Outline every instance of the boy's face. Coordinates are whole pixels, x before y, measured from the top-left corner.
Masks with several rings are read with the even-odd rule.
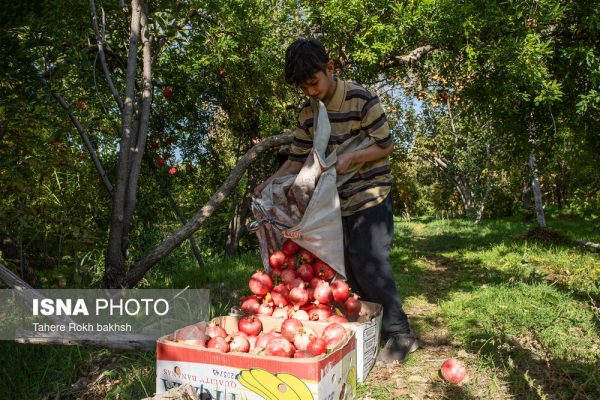
[[[333,72],[334,68],[333,63],[331,61],[327,64],[327,68],[325,72],[319,71],[306,81],[298,85],[305,95],[309,96],[314,99],[322,101],[326,103],[332,98],[336,88],[336,84],[333,78]]]

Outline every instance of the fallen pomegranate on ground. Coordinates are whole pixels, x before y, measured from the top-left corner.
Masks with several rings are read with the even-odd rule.
[[[451,382],[456,384],[460,384],[464,380],[467,375],[466,368],[462,362],[454,358],[449,358],[442,363],[440,370],[441,375],[446,381]]]

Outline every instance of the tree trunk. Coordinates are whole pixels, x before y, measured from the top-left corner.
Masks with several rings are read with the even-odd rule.
[[[229,224],[229,231],[227,241],[225,247],[225,254],[230,257],[235,257],[238,253],[239,241],[246,229],[245,226],[245,222],[250,211],[252,202],[252,193],[253,187],[249,184],[246,188],[242,201],[236,205],[235,210]]]
[[[482,219],[483,215],[483,214],[488,197],[490,192],[492,188],[491,184],[488,184],[486,191],[483,197],[479,208],[477,214],[475,222],[475,224],[479,225]]]
[[[532,183],[535,203],[535,208],[537,221],[540,228],[546,228],[546,224],[543,206],[542,196],[539,182],[538,175],[536,160],[533,148],[529,157],[529,166],[531,170],[533,177]]]
[[[105,264],[104,287],[109,288],[118,288],[124,286],[126,277],[125,266],[125,256],[123,252],[123,238],[125,217],[125,206],[128,190],[129,176],[130,152],[132,132],[132,118],[134,110],[135,90],[135,81],[137,61],[137,47],[140,35],[140,27],[141,13],[139,0],[131,0],[131,16],[129,49],[126,79],[125,99],[122,116],[122,134],[120,144],[117,172],[117,179],[112,200],[112,206],[110,230]]]

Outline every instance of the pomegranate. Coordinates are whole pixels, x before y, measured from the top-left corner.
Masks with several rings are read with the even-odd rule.
[[[296,262],[296,256],[294,255],[290,255],[286,257],[286,259],[283,265],[286,269],[290,269],[295,270],[297,265]]]
[[[319,304],[317,305],[312,307],[312,309],[308,312],[310,320],[317,321],[327,321],[328,319],[331,315],[332,314],[331,309],[328,305],[324,304]]]
[[[256,342],[258,338],[257,336],[248,336],[247,339],[249,343],[250,347],[249,351],[253,350],[255,346]]]
[[[294,309],[297,310],[308,302],[308,295],[306,291],[303,287],[298,287],[291,290],[290,289],[289,298],[290,302],[294,305]]]
[[[332,279],[335,276],[336,272],[328,265],[320,260],[317,260],[314,264],[313,262],[314,275],[319,278],[328,281]]]
[[[166,99],[170,99],[172,97],[173,93],[173,89],[169,87],[165,87],[164,89],[163,87],[163,95]]]
[[[282,323],[281,328],[281,335],[290,341],[293,341],[295,335],[297,330],[303,328],[303,325],[301,321],[295,318],[288,318]]]
[[[263,296],[269,292],[273,288],[271,277],[263,272],[261,269],[252,275],[249,283],[249,287],[252,292],[253,293],[258,296]]]
[[[228,341],[225,337],[218,336],[211,338],[208,342],[207,347],[215,349],[224,353],[226,353],[230,351],[230,346]]]
[[[288,284],[297,277],[296,274],[296,272],[292,269],[286,269],[281,272],[281,281],[285,284],[287,285]]]
[[[238,331],[242,332],[248,336],[257,336],[262,329],[262,324],[259,318],[253,315],[249,315],[241,318],[238,322]]]
[[[327,321],[330,322],[345,323],[349,322],[348,319],[340,315],[336,314],[333,314],[327,318]]]
[[[283,265],[283,264],[286,259],[286,255],[281,251],[277,251],[272,253],[269,257],[269,265],[274,269],[280,269]]]
[[[303,310],[296,310],[292,315],[292,317],[301,321],[307,321],[309,320],[309,316],[307,312]]]
[[[276,333],[273,329],[272,331],[266,332],[263,331],[257,338],[255,344],[255,348],[260,348],[264,349],[269,341],[270,340],[274,337],[276,337]]]
[[[312,288],[316,288],[316,287],[319,283],[323,281],[322,279],[315,277],[310,280],[310,285]]]
[[[310,287],[306,288],[306,289],[309,301],[308,299],[308,301],[312,303],[313,302],[315,301],[314,294],[314,289],[313,287]]]
[[[242,298],[241,310],[246,314],[256,314],[260,305],[260,303],[257,297],[255,296],[247,296]]]
[[[327,344],[326,344],[325,340],[319,337],[315,337],[310,340],[306,348],[306,352],[307,351],[314,356],[317,356],[322,354],[326,352],[327,348]]]
[[[346,334],[345,328],[339,323],[330,323],[323,331],[321,337],[326,343],[328,349],[332,349],[345,340]]]
[[[230,335],[232,337],[238,336],[242,336],[247,338],[248,336],[247,334],[243,332],[238,330],[238,331],[235,332]]]
[[[303,327],[296,330],[293,341],[294,346],[299,350],[307,350],[307,346],[312,339],[318,336],[315,331],[311,328],[307,327]]]
[[[288,300],[289,291],[287,287],[283,284],[279,284],[274,286],[270,293],[271,293],[271,298],[275,306],[282,307],[288,305],[289,301]]]
[[[344,308],[346,312],[349,316],[353,316],[358,315],[359,312],[361,308],[361,303],[358,296],[357,295],[353,295],[346,300],[344,304]]]
[[[257,314],[262,315],[270,316],[273,312],[273,304],[271,303],[262,302],[264,303],[260,304]]]
[[[271,279],[272,277],[272,282],[276,284],[280,282],[281,280],[281,276],[282,270],[280,269],[273,269],[270,273]]]
[[[467,374],[464,364],[460,361],[454,358],[449,358],[442,363],[440,370],[442,376],[446,381],[454,383],[459,384],[463,381]]]
[[[320,282],[314,289],[314,293],[313,295],[317,304],[328,304],[332,302],[333,298],[333,294],[330,286],[328,282]]]
[[[333,296],[333,300],[337,302],[344,302],[349,298],[350,288],[346,281],[342,280],[334,280],[330,285],[332,292]]]
[[[297,269],[297,273],[300,278],[304,281],[306,282],[310,282],[314,277],[314,272],[313,268],[311,264],[303,263]]]
[[[277,318],[288,318],[288,309],[285,307],[280,306],[276,308],[275,309],[271,316]]]
[[[301,248],[299,252],[300,257],[302,262],[307,264],[311,264],[314,260],[314,255],[310,252],[307,250],[303,248]]]
[[[293,354],[295,350],[293,345],[286,339],[282,337],[275,337],[270,340],[267,344],[265,348],[265,355],[272,356],[276,356],[290,358]]]
[[[245,353],[249,352],[250,348],[250,343],[246,337],[239,335],[231,338],[231,340],[229,344],[230,350],[228,351],[235,352],[245,352]]]
[[[287,285],[290,290],[297,287],[304,287],[305,282],[300,278],[298,277],[296,278],[295,278]]]
[[[219,337],[223,337],[223,338],[227,337],[227,332],[221,327],[212,321],[209,325],[207,331],[206,329],[206,333],[210,338]]]
[[[283,243],[282,248],[282,252],[286,254],[285,255],[289,256],[294,255],[299,251],[300,247],[299,245],[294,242],[290,239],[288,239]]]

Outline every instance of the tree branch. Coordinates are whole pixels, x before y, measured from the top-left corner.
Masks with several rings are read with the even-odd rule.
[[[99,30],[95,5],[94,0],[89,0],[89,5],[92,15],[92,20],[93,26],[96,36],[97,45],[98,49],[98,53],[104,74],[112,94],[118,106],[120,111],[123,112],[123,103],[115,87],[110,74],[106,60],[103,44],[104,44],[104,40]]]
[[[218,207],[227,197],[237,184],[244,172],[248,167],[258,156],[262,152],[271,147],[278,145],[282,145],[291,143],[293,138],[293,133],[288,132],[267,138],[251,148],[244,156],[242,156],[224,183],[203,207],[182,227],[170,235],[157,247],[136,263],[128,272],[126,282],[127,287],[134,287],[143,277],[148,270],[157,262],[168,254],[196,231],[204,222],[209,217],[215,212]]]
[[[427,45],[416,48],[406,55],[396,56],[390,59],[385,61],[380,64],[383,69],[386,69],[396,67],[403,65],[414,65],[418,64],[421,59],[430,52],[436,49],[436,47],[430,45]]]
[[[66,102],[61,95],[51,89],[50,90],[51,94],[58,102],[67,113],[73,124],[76,128],[82,139],[90,155],[107,191],[113,196],[114,189],[100,161],[94,148],[91,143],[87,134],[84,128],[70,110],[72,109]],[[46,81],[43,82],[47,85]]]

